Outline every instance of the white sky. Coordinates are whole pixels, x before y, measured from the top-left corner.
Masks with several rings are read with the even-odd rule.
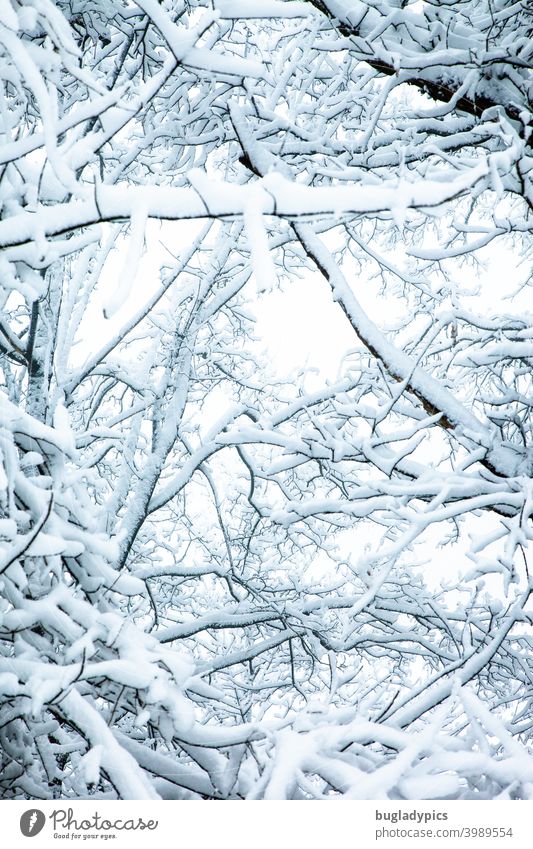
[[[303,280],[296,277],[283,281],[280,288],[263,294],[254,303],[253,310],[257,318],[256,335],[260,337],[259,348],[265,350],[270,367],[282,377],[305,368],[311,370],[304,387],[308,390],[337,379],[345,354],[359,344],[340,307],[332,301],[329,286],[318,273],[309,272]],[[103,318],[103,306],[123,267],[125,250],[118,248],[109,259],[82,327],[75,355],[78,364],[101,347],[146,300],[159,283],[159,264],[169,262],[168,253],[161,247],[160,239],[177,255],[189,244],[201,225],[197,222],[169,225],[150,222],[147,236],[148,248],[139,264],[137,276],[131,283],[130,295],[111,320]],[[464,302],[467,308],[489,314],[518,313],[527,309],[530,292],[526,286],[516,298],[510,299],[519,282],[527,279],[525,268],[517,266],[517,258],[509,251],[504,252],[497,246],[478,252],[485,262],[485,269],[477,281],[475,271],[465,268],[460,282],[474,288],[478,282],[481,291]],[[455,580],[469,571],[473,565],[467,558],[468,535],[462,533],[460,544],[441,548],[437,545],[448,530],[444,525],[432,530],[423,549],[418,548],[413,556],[427,562],[422,568],[430,586],[437,587],[442,579]],[[378,295],[378,284],[354,275],[354,293],[379,324],[393,319],[398,305]],[[365,544],[376,545],[375,531],[368,526],[359,525],[346,536],[363,555]],[[204,424],[217,420],[225,410],[215,408],[228,403],[223,393],[214,393],[208,406],[201,411]],[[494,525],[494,516],[469,519],[469,528],[477,533]],[[494,576],[487,579],[487,588],[499,595],[503,591],[502,577]],[[401,249],[396,249],[391,259],[400,267],[404,264]],[[255,298],[255,283],[253,279],[247,285]]]
[[[316,376],[310,375],[310,383],[336,379],[344,355],[359,343],[338,305],[332,301],[328,285],[317,272],[309,272],[304,279],[294,277],[289,281],[283,281],[280,289],[264,293],[253,307],[257,320],[256,334],[262,337],[272,366],[283,376],[305,366],[317,370]],[[132,280],[130,294],[113,318],[106,320],[103,316],[103,306],[120,275],[124,262],[124,251],[119,249],[110,256],[80,331],[76,357],[76,363],[95,351],[95,339],[101,344],[124,324],[125,320],[140,307],[159,284],[159,264],[169,262],[169,253],[160,245],[163,241],[176,256],[188,245],[202,224],[195,222],[167,223],[149,222],[147,233],[147,249],[139,264],[136,278]],[[518,266],[518,258],[509,250],[503,251],[500,241],[495,246],[484,249],[477,254],[485,263],[485,269],[476,281],[475,270],[463,268],[459,282],[473,289],[479,284],[480,293],[462,301],[468,309],[494,315],[525,311],[531,303],[531,294],[526,286],[517,297],[510,299],[519,282],[527,279],[527,268]],[[378,292],[378,285],[354,274],[354,293],[377,323],[392,321],[399,307],[391,299],[385,300]],[[388,258],[401,267],[406,263],[400,247]],[[253,278],[248,285],[250,293],[255,291]]]

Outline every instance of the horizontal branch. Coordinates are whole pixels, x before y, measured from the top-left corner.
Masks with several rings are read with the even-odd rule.
[[[203,173],[194,170],[189,176],[194,188],[173,188],[158,186],[133,187],[124,185],[111,186],[103,185],[96,186],[93,196],[84,200],[75,200],[55,206],[39,206],[36,212],[24,212],[0,221],[0,247],[4,248],[52,237],[94,224],[130,219],[136,209],[143,208],[149,217],[165,220],[181,220],[241,217],[250,203],[263,214],[289,219],[313,216],[339,216],[345,214],[373,214],[396,210],[436,208],[464,194],[487,175],[487,165],[482,163],[453,179],[425,180],[413,183],[401,180],[381,185],[309,187],[290,181],[278,174],[270,174],[252,184],[240,185],[209,180]]]

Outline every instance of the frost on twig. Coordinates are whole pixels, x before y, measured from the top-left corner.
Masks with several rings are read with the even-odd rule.
[[[0,14],[0,786],[6,799],[531,799],[531,677],[532,337],[526,273],[531,225],[531,32],[525,4],[468,0],[459,4],[270,0],[67,4],[50,0],[9,0]]]

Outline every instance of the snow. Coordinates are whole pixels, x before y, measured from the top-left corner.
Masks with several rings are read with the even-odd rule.
[[[41,532],[38,536],[29,546],[26,550],[27,554],[32,557],[43,556],[48,557],[61,554],[66,556],[77,557],[85,551],[85,546],[80,542],[70,541]]]
[[[221,19],[239,20],[243,19],[266,18],[272,17],[277,18],[294,18],[307,17],[311,11],[307,4],[296,0],[216,0],[215,7],[220,14]]]
[[[64,714],[81,729],[93,746],[100,746],[101,766],[107,773],[123,799],[135,799],[154,800],[160,797],[155,791],[144,772],[129,752],[119,745],[105,721],[97,712],[75,689],[71,689],[63,699],[61,704]]]
[[[454,180],[440,181],[425,180],[412,183],[391,181],[390,185],[308,187],[297,184],[275,173],[268,174],[254,185],[243,186],[210,180],[204,173],[194,168],[187,177],[196,190],[155,186],[127,188],[120,186],[96,186],[94,200],[71,201],[51,209],[39,207],[35,213],[20,213],[0,222],[0,246],[6,247],[22,244],[28,240],[57,235],[67,229],[90,225],[102,220],[110,221],[130,218],[137,209],[145,209],[147,216],[172,220],[243,215],[250,202],[260,213],[284,217],[323,215],[339,216],[349,212],[369,214],[397,209],[409,209],[438,207],[461,195],[484,177],[487,170],[482,163]]]
[[[103,746],[100,744],[95,745],[81,758],[80,765],[83,772],[85,780],[88,784],[98,784],[100,779],[100,773],[103,750]]]
[[[445,774],[433,775],[414,776],[403,780],[399,783],[398,788],[404,798],[412,800],[457,798],[461,789],[460,779],[456,774]]]
[[[107,298],[104,308],[104,316],[108,319],[112,317],[128,298],[134,285],[145,244],[145,234],[147,222],[147,210],[140,205],[132,212],[129,242],[123,267],[114,290]]]
[[[265,77],[266,69],[261,63],[235,56],[224,55],[212,50],[201,48],[194,48],[189,50],[183,60],[183,64],[189,67],[209,73],[215,73],[233,77],[259,79]]]
[[[257,195],[252,195],[245,206],[243,218],[251,253],[252,260],[258,295],[271,290],[274,286],[277,279],[277,273],[269,249],[268,238],[262,213],[262,199],[260,191]]]
[[[19,28],[19,22],[18,17],[10,1],[11,0],[5,0],[0,11],[0,24],[16,33]]]
[[[61,433],[37,420],[12,403],[4,392],[0,392],[0,422],[3,426],[14,432],[23,443],[28,443],[28,447],[33,451],[36,441],[42,441],[52,453],[63,454],[67,456],[72,456],[72,446],[70,434]]]
[[[528,657],[533,610],[527,557],[531,536],[531,317],[521,260],[526,258],[528,171],[526,28],[521,16],[469,0],[457,10],[443,4],[350,1],[236,0],[175,4],[149,0],[83,9],[73,17],[49,0],[5,1],[0,8],[1,76],[7,88],[0,112],[0,354],[0,691],[2,706],[0,768],[5,798],[414,799],[533,798]]]

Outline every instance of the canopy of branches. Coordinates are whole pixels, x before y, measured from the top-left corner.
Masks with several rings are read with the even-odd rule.
[[[533,798],[532,577],[527,567],[533,505],[532,389],[533,318],[527,307],[532,209],[533,16],[527,0],[370,0],[3,0],[0,13],[0,782],[3,798],[326,799]],[[296,341],[317,286],[332,301],[322,334],[346,333],[351,341],[331,380],[299,364],[274,362],[267,342],[258,338],[262,318],[296,289],[309,294],[290,324]]]

